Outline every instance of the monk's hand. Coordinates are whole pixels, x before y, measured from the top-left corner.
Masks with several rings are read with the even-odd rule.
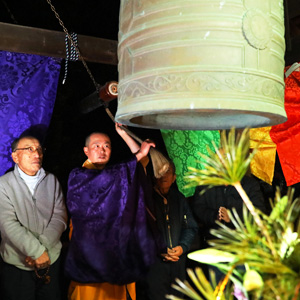
[[[123,126],[124,128],[124,125],[123,125],[119,123],[115,122],[115,128],[117,132],[120,136],[128,134],[126,132],[122,127]]]
[[[151,147],[155,147],[155,143],[149,139],[146,139],[141,145],[139,152],[143,155],[143,157],[147,156]]]

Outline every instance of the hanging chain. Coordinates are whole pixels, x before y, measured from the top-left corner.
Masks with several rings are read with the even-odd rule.
[[[169,167],[169,163],[167,159],[157,150],[151,147],[149,151],[151,158],[152,163],[154,172],[154,177],[159,178],[167,171]],[[87,65],[80,53],[79,49],[75,44],[72,38],[68,32],[62,21],[59,16],[51,2],[51,0],[47,0],[47,1],[63,29],[66,34],[68,37],[71,43],[81,59],[96,88],[96,90],[99,94],[100,87],[96,82]],[[127,132],[127,134],[137,141],[141,143],[143,141],[128,129],[122,125],[120,127]],[[108,115],[109,115],[113,122],[115,122],[115,120],[113,116],[107,106],[106,107],[106,111]]]
[[[10,16],[10,17],[14,23],[14,24],[18,24],[18,23],[11,11],[5,0],[2,0],[2,2],[5,7],[7,11]]]
[[[52,11],[54,12],[55,16],[58,20],[60,25],[62,26],[63,30],[70,41],[71,44],[74,48],[76,52],[81,60],[89,75],[91,79],[92,80],[97,92],[99,91],[99,85],[96,81],[87,65],[80,52],[78,47],[75,43],[72,37],[69,33],[67,29],[64,25],[64,24],[59,15],[56,11],[55,7],[52,5],[51,0],[47,0],[47,2],[50,6]]]

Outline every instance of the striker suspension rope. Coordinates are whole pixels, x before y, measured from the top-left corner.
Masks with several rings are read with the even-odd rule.
[[[51,0],[47,0],[47,2],[50,6],[52,11],[54,12],[55,16],[59,22],[59,23],[63,29],[63,30],[67,36],[71,44],[74,48],[78,55],[78,58],[80,58],[91,79],[93,82],[97,92],[99,91],[99,84],[97,84],[97,83],[86,63],[81,54],[79,48],[75,43],[75,42],[65,26],[59,15],[56,11],[55,7],[52,5]],[[76,38],[77,40],[77,37]]]
[[[78,47],[78,41],[77,34],[73,32],[70,34],[73,41],[74,41],[74,46],[71,42],[70,56],[69,53],[69,41],[67,33],[65,39],[66,50],[65,69],[64,77],[62,83],[63,85],[65,82],[67,77],[68,69],[68,61],[77,61],[79,58],[79,53],[77,52],[75,47]]]

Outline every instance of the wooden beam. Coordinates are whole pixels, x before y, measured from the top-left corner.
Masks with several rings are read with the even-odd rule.
[[[64,32],[55,31],[37,28],[9,24],[0,22],[0,50],[30,54],[34,54],[52,57],[64,58],[66,57],[65,36]],[[117,65],[118,61],[117,56],[117,41],[81,35],[78,35],[78,45],[81,54],[84,60],[90,62]]]

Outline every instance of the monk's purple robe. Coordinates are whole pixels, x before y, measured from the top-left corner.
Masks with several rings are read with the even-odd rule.
[[[70,174],[68,184],[67,205],[73,225],[73,231],[65,263],[65,273],[69,278],[78,282],[86,283],[107,282],[115,284],[124,284],[136,281],[154,261],[157,254],[157,248],[152,234],[147,225],[145,198],[151,197],[151,190],[142,166],[138,163],[135,157],[131,161],[108,167],[102,170],[94,170],[82,168],[76,168]]]

